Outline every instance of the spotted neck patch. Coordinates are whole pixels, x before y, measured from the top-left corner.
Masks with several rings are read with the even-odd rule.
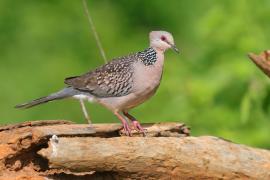
[[[147,66],[152,65],[157,61],[157,52],[151,47],[146,49],[145,50],[138,53],[138,55],[141,60],[144,64],[145,65]]]

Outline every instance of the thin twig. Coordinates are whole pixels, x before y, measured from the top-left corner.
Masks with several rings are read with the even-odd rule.
[[[90,118],[88,114],[83,100],[82,99],[78,101],[80,101],[81,108],[85,117],[86,121],[87,119],[88,124],[90,124],[91,126],[92,123]]]
[[[89,12],[87,2],[86,0],[82,0],[83,5],[84,9],[84,11],[88,19],[89,24],[93,34],[95,38],[96,43],[99,49],[101,55],[105,63],[107,63],[107,60],[104,49],[103,48],[100,40],[95,27],[91,16]],[[85,118],[89,124],[92,124],[91,120],[88,114],[83,100],[80,100],[80,104]]]
[[[89,22],[91,29],[93,33],[98,47],[102,57],[105,63],[107,63],[107,60],[104,49],[103,48],[98,35],[92,19],[88,9],[88,6],[86,0],[82,0],[83,6],[84,6],[84,10]]]

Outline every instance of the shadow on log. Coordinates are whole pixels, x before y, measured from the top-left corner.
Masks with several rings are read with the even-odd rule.
[[[266,150],[257,149],[233,143],[219,138],[207,136],[197,137],[188,137],[190,131],[184,124],[176,123],[144,124],[148,132],[147,137],[140,137],[141,135],[135,132],[134,137],[121,137],[121,125],[117,124],[99,124],[93,125],[94,128],[84,125],[73,124],[68,121],[38,121],[0,127],[0,174],[3,179],[44,179],[48,178],[53,179],[270,179],[270,152]]]

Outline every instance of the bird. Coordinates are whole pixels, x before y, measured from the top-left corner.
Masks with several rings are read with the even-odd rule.
[[[64,80],[66,87],[57,92],[44,97],[39,98],[23,104],[16,105],[15,108],[28,108],[55,100],[59,100],[67,98],[72,98],[94,102],[100,104],[111,111],[122,123],[124,133],[128,136],[132,136],[131,132],[132,128],[146,135],[146,130],[141,125],[137,119],[129,113],[129,110],[143,103],[155,94],[160,84],[162,78],[164,62],[164,54],[166,50],[171,49],[178,53],[180,53],[176,46],[172,34],[166,31],[150,31],[149,36],[150,46],[141,51],[113,59],[107,63],[95,69],[81,75],[69,77]],[[130,121],[133,127],[130,127],[128,120]]]

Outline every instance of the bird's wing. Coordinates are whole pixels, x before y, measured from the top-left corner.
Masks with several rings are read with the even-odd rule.
[[[133,77],[132,79],[133,72],[132,63],[136,60],[136,56],[132,55],[127,56],[119,58],[112,61],[94,70],[80,76],[70,77],[65,79],[65,83],[70,86],[81,91],[90,93],[98,97],[118,97],[126,95],[130,93],[132,89],[132,85]]]

